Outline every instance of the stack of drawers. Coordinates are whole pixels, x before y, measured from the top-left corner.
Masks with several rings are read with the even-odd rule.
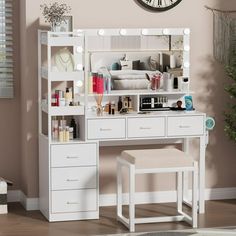
[[[86,143],[82,144],[51,145],[51,214],[62,213],[69,213],[77,212],[98,211],[98,183],[97,150],[97,143]]]

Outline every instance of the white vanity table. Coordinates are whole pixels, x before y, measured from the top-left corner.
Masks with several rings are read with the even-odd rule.
[[[183,35],[183,47],[181,51],[183,59],[183,75],[189,78],[189,67],[190,33],[189,29],[103,29],[76,30],[72,33],[56,33],[44,31],[39,31],[38,35],[39,43],[39,92],[38,96],[39,106],[39,180],[40,210],[49,221],[60,221],[90,219],[99,219],[99,145],[117,145],[126,141],[144,143],[148,140],[158,141],[171,143],[182,142],[184,151],[189,152],[188,139],[193,138],[200,138],[199,147],[200,151],[199,162],[199,212],[204,214],[205,208],[204,196],[205,182],[205,121],[206,117],[204,113],[192,111],[161,111],[144,114],[138,114],[139,108],[139,97],[143,91],[124,91],[111,94],[104,94],[104,100],[122,95],[131,95],[134,100],[135,108],[133,112],[125,115],[118,114],[97,116],[90,108],[94,105],[94,99],[96,95],[88,93],[88,74],[91,70],[90,64],[91,53],[97,53],[96,49],[90,50],[88,44],[90,35],[97,40],[106,36],[138,36]],[[52,117],[73,116],[80,124],[80,139],[61,143],[52,139],[51,128]],[[77,107],[50,107],[54,82],[73,81],[74,94],[78,94],[81,104]],[[72,47],[75,63],[75,72],[56,72],[52,70],[52,54],[51,47],[68,46]],[[169,92],[163,91],[147,91],[142,94],[152,94],[170,96],[170,101],[177,101],[190,92],[174,91]],[[42,47],[46,47],[47,61],[46,67],[43,65]],[[84,89],[76,88],[77,81],[83,81]],[[46,102],[41,102],[45,93],[45,86],[47,91]],[[149,47],[141,50],[147,52],[153,51]],[[106,48],[97,52],[107,52]],[[185,184],[188,185],[186,176]],[[115,50],[114,52],[125,50]],[[185,192],[187,196],[187,187]]]

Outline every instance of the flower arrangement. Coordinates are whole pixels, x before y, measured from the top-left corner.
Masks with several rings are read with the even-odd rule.
[[[42,11],[42,13],[45,19],[45,22],[47,22],[51,24],[52,29],[54,29],[54,27],[58,26],[64,21],[65,23],[66,18],[66,14],[70,13],[71,9],[71,7],[65,4],[60,4],[57,2],[55,2],[48,5],[46,4],[39,5]]]

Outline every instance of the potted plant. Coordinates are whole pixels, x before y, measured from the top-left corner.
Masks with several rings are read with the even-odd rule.
[[[45,4],[40,5],[41,10],[46,22],[50,23],[51,27],[51,31],[57,31],[57,27],[63,22],[65,22],[67,16],[65,15],[71,12],[71,7],[63,3],[64,4],[60,4],[57,2],[53,2],[55,3],[50,3],[49,5]]]

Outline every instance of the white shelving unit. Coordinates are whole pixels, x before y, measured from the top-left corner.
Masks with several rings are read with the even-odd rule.
[[[98,219],[99,215],[99,207],[98,195],[99,191],[98,184],[98,146],[97,142],[85,142],[83,128],[81,128],[81,134],[79,139],[71,140],[68,142],[60,142],[57,140],[52,140],[51,127],[52,117],[74,117],[81,125],[85,123],[85,104],[86,96],[84,93],[84,88],[79,91],[76,87],[76,83],[80,81],[85,84],[83,65],[83,52],[77,48],[83,48],[84,44],[84,37],[83,33],[56,33],[38,30],[38,66],[39,70],[38,77],[39,127],[39,199],[40,210],[49,221],[61,221],[91,219]],[[64,83],[69,82],[73,83],[73,94],[78,96],[78,99],[82,98],[80,106],[51,106],[51,100],[53,87],[53,83]],[[54,47],[72,47],[75,65],[75,70],[70,72],[54,72],[52,66],[52,51]],[[48,58],[42,58],[44,49]],[[43,59],[47,61],[47,65],[42,66]],[[42,96],[47,93],[47,97]]]

